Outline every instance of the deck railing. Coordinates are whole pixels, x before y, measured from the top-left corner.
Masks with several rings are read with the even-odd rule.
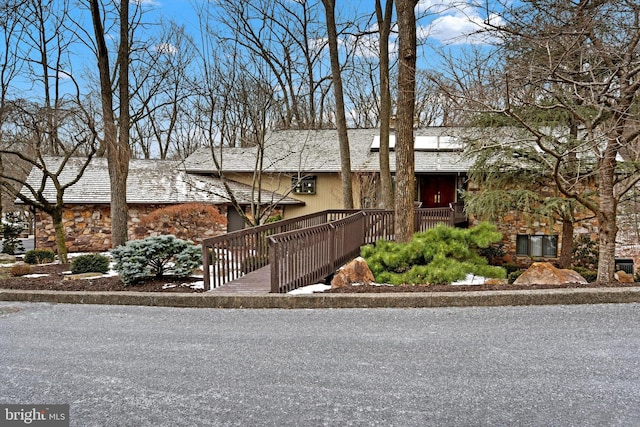
[[[365,230],[365,216],[361,210],[349,216],[332,222],[303,229],[274,235],[269,237],[271,276],[271,293],[286,292],[309,284],[324,278],[332,274],[338,266],[357,255],[364,240]]]
[[[215,288],[255,270],[267,265],[269,261],[269,249],[267,240],[268,236],[285,232],[307,228],[337,220],[353,214],[357,210],[328,210],[325,211],[245,229],[206,239],[202,242],[203,254],[203,277],[205,289]]]
[[[360,247],[367,243],[373,243],[379,239],[394,240],[393,211],[375,210],[365,210],[336,221],[299,230],[269,236],[269,263],[271,267],[271,293],[282,293],[320,281],[335,272],[337,268],[359,254]],[[453,225],[452,209],[446,208],[436,208],[434,209],[416,209],[414,228],[416,232],[426,230],[440,224]]]
[[[213,289],[271,263],[272,292],[285,292],[314,282],[330,275],[340,266],[359,253],[360,246],[382,239],[394,240],[394,212],[382,210],[329,210],[250,228],[203,240],[203,277],[205,289]],[[423,231],[441,223],[453,226],[453,217],[451,208],[415,209],[415,231]]]

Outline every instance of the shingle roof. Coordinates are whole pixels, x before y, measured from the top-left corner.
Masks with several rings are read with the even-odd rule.
[[[264,170],[268,172],[320,172],[337,173],[341,171],[339,147],[336,130],[291,130],[273,132],[268,137],[265,145]],[[351,165],[353,172],[370,172],[379,170],[379,153],[370,149],[374,139],[379,133],[379,129],[350,129],[349,134]],[[468,170],[471,164],[469,160],[464,159],[460,151],[446,151],[429,150],[425,151],[415,151],[415,173],[442,172],[463,172]],[[248,148],[223,148],[221,159],[223,172],[250,172],[254,171],[257,147]],[[201,148],[184,161],[186,171],[201,173],[217,173],[213,162],[210,148]],[[460,128],[426,128],[415,130],[416,137],[456,136],[460,132]],[[395,171],[395,152],[390,155],[391,169]]]
[[[229,202],[221,180],[216,177],[187,174],[180,162],[161,160],[141,160],[135,159],[130,162],[127,184],[127,202],[139,204],[171,204],[191,202],[206,202],[216,204],[224,204]],[[110,186],[106,158],[94,158],[79,181],[65,191],[64,202],[70,204],[110,204]],[[76,176],[86,159],[80,158],[70,158],[59,176],[61,184],[70,183]],[[235,196],[242,205],[251,203],[252,187],[237,182],[227,181]],[[279,204],[301,204],[302,202],[290,197],[284,198],[276,193],[262,191],[261,196],[262,201],[279,200]],[[42,172],[34,167],[26,182],[37,189],[41,180]],[[63,160],[59,157],[45,157],[46,170],[56,170]],[[48,201],[55,201],[56,191],[49,179],[43,194]],[[32,197],[28,189],[23,186],[21,194]]]

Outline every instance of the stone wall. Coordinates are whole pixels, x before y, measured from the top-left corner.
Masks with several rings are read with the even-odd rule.
[[[503,235],[502,245],[505,252],[504,262],[517,264],[522,267],[528,267],[533,261],[547,261],[553,263],[557,262],[563,245],[562,238],[562,221],[540,220],[531,220],[521,213],[512,211],[496,223],[498,229]],[[517,256],[516,245],[517,235],[554,235],[558,236],[557,257],[553,258],[522,256]],[[574,224],[574,235],[584,234],[588,235],[591,240],[598,240],[598,232],[597,221],[594,219],[586,219]],[[470,217],[470,223],[472,226],[478,223],[477,219]]]
[[[98,204],[94,205],[72,205],[66,206],[63,215],[63,223],[66,235],[66,244],[69,252],[100,252],[108,250],[111,246],[111,230],[110,207],[106,205]],[[147,237],[168,234],[172,234],[180,238],[200,243],[202,239],[226,233],[226,224],[213,224],[209,227],[182,227],[164,220],[142,226],[141,219],[156,209],[163,207],[163,205],[130,205],[129,210],[129,228],[128,235],[130,240],[142,239]],[[36,215],[36,247],[42,249],[56,249],[55,232],[52,221],[50,216],[39,211]],[[218,206],[222,215],[226,217],[226,207]]]

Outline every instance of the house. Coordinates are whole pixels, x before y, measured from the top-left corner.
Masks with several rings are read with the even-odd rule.
[[[181,230],[174,224],[160,223],[142,224],[144,217],[155,210],[163,207],[193,202],[198,202],[216,205],[224,216],[230,204],[220,179],[210,176],[186,175],[179,161],[149,160],[131,160],[127,182],[127,197],[129,220],[129,239],[138,239],[161,234],[174,234],[181,237],[185,230]],[[106,158],[93,158],[79,181],[64,192],[63,223],[67,238],[67,247],[70,252],[103,251],[111,248],[110,188]],[[35,210],[35,247],[55,249],[55,232],[51,217],[46,213]],[[59,176],[61,184],[69,183],[77,177],[79,170],[85,162],[85,158],[70,158]],[[226,224],[212,224],[199,230],[189,230],[189,236],[198,236],[197,240],[227,232]],[[235,182],[228,183],[241,205],[251,204],[252,190],[249,186]],[[39,189],[42,175],[39,169],[33,168],[27,179],[29,185]],[[49,180],[43,190],[44,198],[53,203],[56,199],[56,190]],[[50,171],[57,170],[62,160],[58,157],[45,157],[44,162]],[[279,198],[279,206],[294,205],[303,203],[293,198]],[[271,192],[263,191],[262,196],[265,200],[275,198]],[[20,192],[29,198],[33,197],[24,186]]]
[[[279,214],[285,219],[329,209],[342,209],[341,168],[336,130],[288,130],[273,132],[267,136],[263,151],[258,147],[225,147],[217,151],[218,161],[224,173],[224,178],[241,204],[247,208],[259,200],[263,204],[276,204]],[[129,238],[133,239],[168,231],[168,225],[147,229],[139,226],[142,217],[158,207],[196,201],[217,205],[228,220],[228,227],[213,227],[196,231],[203,238],[244,227],[236,209],[229,209],[230,203],[222,184],[222,180],[212,158],[211,149],[207,147],[197,151],[182,162],[153,160],[131,160],[127,196],[130,218]],[[464,155],[461,140],[465,131],[461,128],[428,128],[415,130],[415,163],[416,203],[425,208],[455,206],[461,211],[461,190],[482,191],[469,180],[468,173],[473,161]],[[82,179],[65,193],[65,228],[69,237],[69,250],[106,250],[110,245],[109,196],[109,181],[105,159],[94,159]],[[515,212],[507,215],[497,224],[504,235],[504,248],[511,261],[524,264],[534,259],[555,260],[560,252],[562,223],[552,221],[530,221]],[[350,129],[349,136],[355,208],[378,208],[379,129]],[[41,213],[37,213],[37,247],[54,247],[52,222]],[[585,220],[577,225],[576,231],[595,238],[597,230],[594,220]],[[260,193],[255,189],[257,160],[262,162]],[[390,162],[393,174],[395,170],[395,154],[392,148]],[[29,178],[30,182],[38,182],[37,169]],[[68,180],[74,176],[73,167],[69,165]],[[394,146],[396,140],[392,134],[389,145]],[[478,222],[472,216],[468,223]],[[55,197],[50,189],[47,197]],[[466,226],[468,222],[464,221],[458,225]]]
[[[295,217],[328,209],[342,209],[341,168],[339,148],[336,130],[290,130],[274,132],[268,135],[263,154],[263,188],[279,193],[291,191],[291,196],[305,203],[285,206],[283,214],[285,218]],[[417,201],[424,207],[448,207],[453,203],[460,202],[459,190],[464,189],[467,184],[467,175],[471,162],[462,156],[462,148],[456,135],[462,130],[454,128],[428,128],[416,130],[415,163]],[[356,208],[376,208],[380,196],[376,193],[379,168],[379,129],[350,129],[349,134],[351,168],[353,174],[354,202]],[[256,159],[261,153],[258,147],[224,148],[220,157],[225,176],[232,180],[250,185],[254,177]],[[219,175],[209,148],[202,148],[184,160],[184,170],[193,175]],[[391,170],[395,173],[395,153],[392,149],[390,156]],[[390,147],[395,145],[395,135],[390,136]]]

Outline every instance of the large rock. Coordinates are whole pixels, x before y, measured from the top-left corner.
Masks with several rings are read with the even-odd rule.
[[[514,285],[533,285],[537,284],[548,285],[568,284],[572,283],[587,284],[589,283],[578,273],[572,270],[564,269],[559,269],[547,262],[535,262],[514,281]]]
[[[334,276],[331,282],[331,288],[338,288],[352,285],[354,283],[365,284],[369,284],[375,280],[375,279],[365,260],[361,257],[357,257],[346,265],[340,268]]]

